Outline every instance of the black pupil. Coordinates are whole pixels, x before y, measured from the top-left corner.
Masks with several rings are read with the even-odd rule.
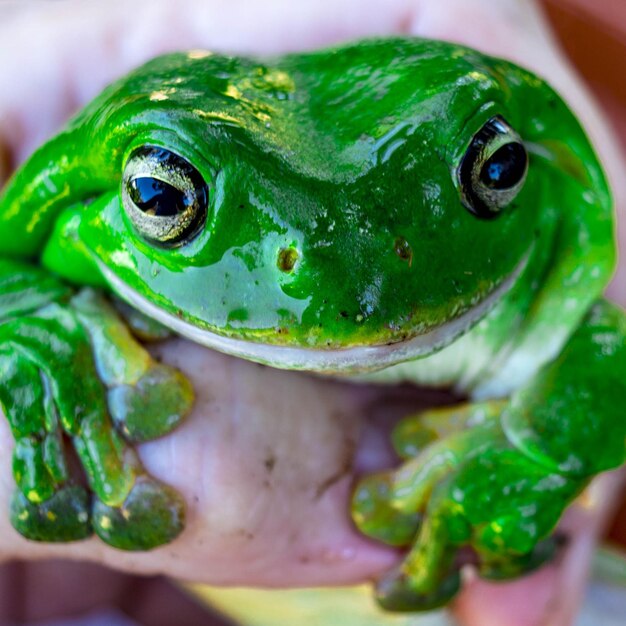
[[[134,204],[142,211],[147,214],[155,216],[175,216],[181,214],[193,203],[193,199],[183,192],[166,182],[150,177],[140,177],[130,181],[129,188],[129,194]]]
[[[524,176],[527,163],[527,154],[522,144],[518,142],[511,142],[499,148],[484,164],[480,173],[480,178],[481,182],[491,189],[498,190],[504,190],[512,188],[520,182]]]

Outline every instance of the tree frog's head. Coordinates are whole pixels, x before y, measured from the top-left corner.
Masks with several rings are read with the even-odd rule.
[[[540,80],[516,67],[440,41],[371,41],[327,52],[288,56],[268,63],[202,54],[172,55],[155,60],[105,92],[75,122],[72,137],[84,154],[79,168],[95,200],[86,206],[78,234],[113,289],[140,309],[195,340],[221,350],[282,367],[333,370],[380,367],[439,349],[479,320],[512,287],[531,261],[545,216],[559,216],[558,198],[574,189],[578,198],[592,183],[572,173],[591,152],[576,122],[555,94]],[[550,193],[550,187],[562,185],[560,193]]]

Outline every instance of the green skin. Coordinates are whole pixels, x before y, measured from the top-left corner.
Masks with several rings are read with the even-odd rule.
[[[409,417],[397,427],[393,438],[403,466],[365,479],[354,492],[353,517],[362,532],[392,545],[411,546],[402,565],[378,583],[378,599],[389,610],[422,610],[445,603],[459,590],[460,548],[473,548],[482,577],[513,578],[541,564],[553,551],[550,536],[563,511],[595,475],[625,461],[626,316],[601,298],[614,264],[613,215],[603,171],[578,121],[547,84],[519,67],[452,44],[422,40],[370,40],[332,50],[260,61],[194,52],[157,58],[108,88],[16,172],[0,198],[0,398],[15,438],[12,523],[24,536],[41,541],[71,541],[96,533],[116,548],[142,551],[173,540],[184,527],[184,504],[175,492],[146,475],[131,445],[169,432],[191,408],[192,390],[180,372],[154,363],[135,337],[162,336],[162,325],[208,346],[274,366],[392,381],[450,386],[469,395],[468,404]],[[124,171],[141,145],[167,148],[194,166],[209,190],[206,217],[174,246],[155,243],[154,232],[135,220],[124,196]],[[502,116],[523,140],[529,158],[526,180],[489,219],[470,212],[460,170],[473,138],[494,116]],[[70,439],[86,472],[88,489],[74,482],[66,464],[63,437]],[[102,288],[131,303],[141,314],[107,304]]]

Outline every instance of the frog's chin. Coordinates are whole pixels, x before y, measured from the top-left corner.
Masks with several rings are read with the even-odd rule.
[[[483,318],[503,297],[512,287],[524,269],[528,258],[527,254],[511,273],[479,303],[457,317],[427,332],[402,341],[383,345],[355,346],[345,348],[329,349],[275,345],[250,341],[221,335],[198,327],[162,309],[126,284],[100,261],[100,269],[113,291],[135,308],[181,335],[197,343],[227,354],[283,369],[352,374],[377,370],[402,362],[426,356],[442,348],[456,339]]]

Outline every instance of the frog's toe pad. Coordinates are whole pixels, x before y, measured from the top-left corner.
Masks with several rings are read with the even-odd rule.
[[[438,587],[428,592],[419,591],[411,584],[411,580],[399,568],[395,568],[378,580],[375,591],[376,599],[380,606],[387,611],[400,612],[410,612],[429,611],[446,605],[457,593],[460,589],[461,583],[460,573],[456,571],[452,572],[448,577],[442,580]]]
[[[185,524],[185,503],[179,494],[173,489],[147,476],[141,476],[137,480],[130,493],[121,507],[111,507],[98,500],[94,503],[92,524],[96,533],[105,543],[122,550],[137,551],[146,551],[171,542],[182,532]]]
[[[39,504],[32,503],[19,491],[15,491],[11,501],[10,514],[12,526],[22,535],[31,541],[52,542],[71,542],[85,539],[92,534],[89,511],[90,507],[89,496],[84,488],[77,486],[69,486],[59,490],[48,500]]]
[[[407,546],[413,541],[421,523],[422,517],[420,513],[405,514],[395,509],[392,505],[392,489],[393,475],[389,473],[371,475],[361,480],[354,492],[352,503],[352,517],[357,527],[361,532],[370,537],[394,546]]]
[[[121,385],[110,390],[108,394],[109,409],[118,430],[131,442],[145,442],[162,436],[172,431],[190,411],[193,401],[193,390],[191,384],[177,369],[161,364],[154,364],[135,385]]]

